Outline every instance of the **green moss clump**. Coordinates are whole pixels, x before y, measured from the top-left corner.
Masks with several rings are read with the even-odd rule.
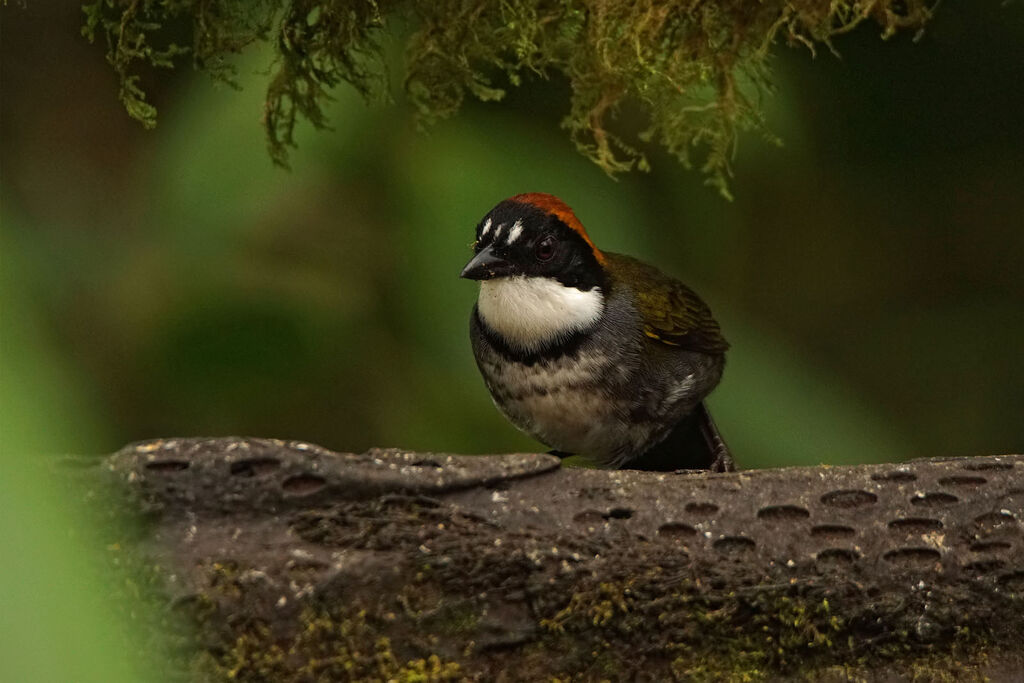
[[[204,678],[216,680],[257,681],[281,681],[348,680],[408,683],[437,683],[460,680],[462,675],[459,663],[446,661],[435,655],[403,662],[394,654],[389,638],[380,635],[370,624],[365,611],[347,613],[308,608],[299,618],[304,627],[297,633],[286,638],[276,637],[267,626],[257,620],[235,629],[237,635],[233,644],[215,654],[207,653],[199,669]]]
[[[544,652],[535,654],[556,661],[570,661],[577,671],[628,678],[629,672],[667,668],[675,680],[749,682],[785,677],[789,680],[819,680],[831,671],[844,680],[857,680],[879,670],[879,661],[912,680],[939,680],[960,676],[985,660],[986,641],[961,628],[952,643],[932,648],[911,631],[892,631],[876,637],[869,648],[862,624],[844,622],[815,587],[779,584],[752,586],[741,594],[720,595],[695,582],[682,581],[673,591],[653,590],[644,582],[651,577],[636,577],[620,582],[604,582],[574,591],[564,608],[539,624],[546,632]],[[587,662],[578,659],[581,652],[590,653]],[[653,601],[644,597],[653,594],[662,596]]]
[[[525,76],[564,76],[571,88],[569,112],[562,122],[579,149],[610,174],[649,166],[641,145],[649,141],[662,145],[688,166],[697,158],[709,181],[724,191],[739,131],[754,129],[767,135],[758,99],[770,90],[769,49],[779,40],[814,48],[868,20],[877,21],[885,38],[902,29],[920,30],[932,14],[929,0],[801,0],[753,2],[742,0],[620,2],[616,0],[509,0],[468,4],[459,0],[97,0],[84,6],[86,18],[83,32],[91,41],[102,35],[121,84],[120,96],[131,116],[152,127],[157,115],[140,85],[141,66],[170,67],[182,54],[191,54],[194,66],[232,83],[231,57],[256,41],[272,43],[277,56],[268,87],[264,123],[273,160],[285,165],[298,119],[306,119],[319,129],[327,126],[324,106],[333,88],[344,81],[372,100],[388,99],[390,90],[382,40],[387,32],[411,25],[407,39],[405,89],[424,124],[457,113],[467,95],[486,101],[502,99],[507,85],[519,85]],[[639,103],[648,122],[636,140],[616,131],[615,116],[626,103]],[[190,45],[178,45],[174,36],[190,35]]]

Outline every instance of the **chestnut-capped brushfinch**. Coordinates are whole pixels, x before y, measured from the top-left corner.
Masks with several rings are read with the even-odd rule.
[[[573,211],[557,197],[541,193],[519,194],[494,206],[477,225],[474,255],[460,275],[480,282],[479,296],[471,316],[471,342],[476,361],[496,406],[517,428],[563,455],[580,454],[605,467],[658,470],[697,469],[734,470],[729,452],[703,402],[721,378],[727,344],[708,306],[688,287],[643,261],[597,249]]]

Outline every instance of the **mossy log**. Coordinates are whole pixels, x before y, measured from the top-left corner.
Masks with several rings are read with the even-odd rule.
[[[459,456],[375,449],[363,454],[334,453],[307,443],[245,438],[159,440],[131,445],[105,461],[104,470],[132,513],[150,521],[140,535],[124,543],[159,573],[164,599],[194,622],[199,636],[192,669],[206,677],[254,681],[375,680],[901,680],[1020,680],[1024,666],[1024,455],[922,460],[902,464],[674,474],[563,468],[549,455]]]

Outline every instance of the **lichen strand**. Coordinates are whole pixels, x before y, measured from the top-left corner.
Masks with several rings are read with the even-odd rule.
[[[617,0],[511,0],[467,3],[459,0],[98,0],[85,6],[84,34],[91,40],[103,35],[108,45],[108,59],[120,76],[121,98],[130,114],[150,127],[157,114],[139,84],[143,65],[166,67],[184,53],[191,52],[194,65],[230,82],[233,75],[228,59],[255,41],[272,42],[278,55],[267,92],[265,123],[271,155],[284,165],[297,120],[305,118],[319,129],[328,125],[323,107],[333,87],[345,81],[369,99],[387,98],[389,90],[381,40],[384,30],[400,24],[414,27],[408,41],[405,87],[423,123],[456,114],[468,93],[482,100],[500,100],[507,84],[518,85],[525,74],[566,77],[571,87],[571,104],[563,123],[580,150],[610,174],[648,165],[641,146],[648,141],[662,145],[688,166],[696,153],[710,182],[724,190],[739,131],[753,129],[766,133],[758,100],[770,88],[769,48],[780,39],[812,49],[868,19],[879,23],[884,38],[904,29],[920,31],[930,17],[933,0],[803,0],[752,2],[748,0],[644,0],[628,3]],[[636,141],[616,125],[616,115],[627,102],[639,103],[649,121]],[[183,24],[191,24],[191,46],[185,47],[172,42]]]

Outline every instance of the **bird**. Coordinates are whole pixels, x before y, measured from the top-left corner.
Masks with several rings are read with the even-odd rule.
[[[581,455],[598,467],[663,471],[689,470],[734,471],[733,457],[706,407],[705,398],[721,381],[728,345],[707,304],[690,288],[652,266],[629,256],[599,250],[572,209],[555,195],[535,192],[515,195],[498,203],[477,224],[472,257],[461,272],[461,277],[479,282],[479,293],[470,318],[470,339],[475,360],[496,407],[518,429],[551,448],[557,456]]]

